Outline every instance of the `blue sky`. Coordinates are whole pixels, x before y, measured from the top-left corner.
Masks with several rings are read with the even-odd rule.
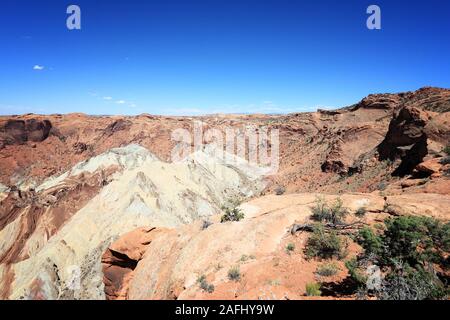
[[[98,0],[48,1],[2,0],[0,4],[0,114],[84,112],[90,114],[191,114],[225,112],[254,112],[277,113],[314,110],[318,107],[340,107],[355,103],[369,93],[396,92],[414,90],[424,86],[450,87],[450,0],[409,1],[405,0],[285,1],[212,0],[206,1]],[[80,5],[82,13],[82,30],[70,31],[66,28],[66,7],[71,4]],[[367,30],[366,25],[366,8],[372,4],[380,5],[382,12],[382,30]]]

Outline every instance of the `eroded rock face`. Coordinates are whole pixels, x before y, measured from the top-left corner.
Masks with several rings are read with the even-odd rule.
[[[25,191],[13,187],[4,199],[0,201],[0,237],[2,241],[0,245],[0,263],[10,265],[27,259],[37,254],[46,244],[50,237],[56,234],[67,221],[96,195],[105,184],[117,168],[109,167],[102,171],[98,170],[92,173],[82,173],[75,175],[48,189],[38,192],[34,189]]]
[[[402,99],[399,95],[391,94],[377,94],[375,95],[370,95],[362,100],[360,104],[362,108],[373,109],[383,109],[390,110],[394,109],[400,104]]]
[[[35,142],[39,142],[43,141],[48,138],[49,135],[52,128],[52,123],[48,120],[26,119],[28,120],[8,120],[0,130],[4,135],[3,139],[5,144],[22,144],[28,141]]]
[[[106,127],[104,133],[106,136],[110,136],[119,131],[121,131],[129,129],[131,127],[132,123],[131,121],[122,119],[120,119],[115,121]]]
[[[280,274],[292,279],[276,289],[281,299],[287,291],[290,297],[298,297],[306,282],[313,282],[316,265],[295,259],[296,265],[286,258],[284,238],[285,231],[293,221],[307,218],[316,195],[288,195],[301,192],[339,193],[352,211],[364,206],[375,215],[384,210],[384,196],[399,195],[391,199],[393,208],[411,205],[403,214],[420,207],[420,212],[446,218],[449,199],[441,200],[450,193],[448,165],[438,168],[443,156],[442,151],[450,136],[448,105],[450,90],[425,88],[415,92],[370,96],[354,106],[337,110],[285,115],[214,115],[195,118],[205,123],[205,127],[224,131],[229,128],[242,128],[248,125],[280,130],[280,169],[276,175],[266,178],[272,183],[263,191],[267,194],[274,192],[272,186],[284,186],[287,197],[266,197],[249,202],[245,222],[233,224],[214,224],[203,231],[200,220],[217,218],[225,201],[236,196],[236,190],[243,198],[257,195],[267,184],[259,178],[264,174],[242,161],[240,166],[217,161],[203,151],[180,163],[171,163],[169,159],[174,146],[170,133],[179,128],[192,130],[193,118],[140,115],[135,117],[115,116],[92,117],[80,114],[43,116],[31,115],[0,118],[0,186],[0,298],[23,299],[92,299],[203,298],[206,294],[198,291],[197,277],[204,273],[210,283],[217,285],[213,298],[260,298],[261,283],[278,280]],[[241,267],[249,281],[245,289],[228,282],[226,273],[243,255],[261,257]],[[400,159],[405,172],[424,173],[427,178],[410,175],[402,179],[390,177],[397,164],[379,161],[376,153],[379,148],[386,159]],[[80,287],[78,291],[69,286],[71,279],[70,270],[79,270]],[[347,195],[352,192],[373,192],[383,185],[384,194]],[[283,260],[283,269],[273,269],[274,258]],[[145,227],[136,233],[126,233],[140,227]],[[12,143],[5,146],[5,136]],[[424,192],[436,195],[421,197]],[[409,199],[403,193],[412,193]],[[162,227],[171,228],[163,232]]]
[[[429,120],[429,115],[425,112],[412,107],[406,107],[399,110],[395,115],[389,126],[389,130],[383,142],[378,147],[380,160],[392,160],[401,159],[401,163],[393,174],[403,176],[411,172],[418,164],[422,162],[424,157],[428,154],[427,143],[427,135],[424,130],[426,125]]]
[[[356,109],[362,108],[365,109],[373,109],[396,110],[405,107],[413,107],[429,111],[440,113],[450,112],[450,90],[441,88],[429,87],[424,87],[416,91],[404,92],[396,94],[372,94],[363,99],[363,100],[351,108]]]
[[[36,188],[34,192],[23,200],[23,209],[16,214],[14,210],[5,210],[6,225],[0,232],[0,249],[5,245],[4,264],[10,265],[15,277],[8,290],[11,299],[29,298],[60,299],[105,299],[101,260],[105,249],[110,248],[109,254],[102,260],[109,263],[107,295],[111,298],[124,297],[118,289],[127,278],[127,273],[134,268],[139,258],[140,246],[128,248],[123,242],[110,246],[117,238],[130,231],[143,226],[172,227],[193,222],[220,212],[220,207],[228,197],[238,196],[247,197],[258,193],[264,186],[257,171],[252,171],[252,167],[244,162],[234,164],[222,162],[201,151],[178,163],[162,162],[146,149],[137,145],[130,145],[125,147],[114,149],[76,165],[70,170],[59,176],[49,179]],[[74,199],[69,217],[60,217],[66,213],[57,206],[65,204],[64,198],[58,198],[60,192],[64,193],[70,183],[76,181],[75,185],[82,185],[83,177],[98,176],[97,188],[90,192],[81,188],[68,194],[67,200]],[[41,199],[46,194],[57,198],[54,208],[40,207],[34,198]],[[72,287],[73,269],[81,286],[77,289]],[[47,230],[48,226],[55,223],[61,218],[58,228]],[[117,168],[112,175],[104,173],[107,168]],[[25,220],[33,228],[21,228]],[[145,245],[149,241],[145,239],[140,244]],[[27,257],[22,252],[31,252]],[[55,199],[49,198],[50,203]]]
[[[429,175],[439,173],[439,172],[443,166],[440,162],[440,159],[430,159],[417,165],[415,169],[420,172],[422,172]]]
[[[128,284],[131,278],[132,274],[138,263],[142,259],[147,247],[151,244],[152,240],[165,230],[161,229],[147,227],[137,229],[126,234],[110,245],[102,257],[102,261],[103,281],[105,285],[105,295],[107,300],[127,299]]]
[[[352,179],[330,184],[330,180],[348,176],[359,169],[362,160],[367,160],[364,156],[373,157],[372,152],[384,139],[394,112],[405,107],[410,107],[429,111],[433,118],[429,121],[425,129],[429,142],[428,150],[439,150],[449,141],[450,133],[449,126],[450,90],[438,88],[424,88],[416,91],[394,94],[378,94],[369,96],[353,106],[337,110],[283,115],[216,115],[197,117],[172,117],[144,115],[131,117],[123,116],[107,116],[93,117],[81,114],[55,115],[48,116],[28,115],[9,117],[0,117],[0,128],[4,127],[7,122],[21,120],[51,121],[52,128],[48,137],[44,141],[10,145],[5,145],[0,137],[0,156],[0,182],[7,186],[14,185],[25,188],[37,186],[48,177],[63,173],[79,162],[101,154],[111,149],[133,144],[138,144],[145,147],[161,159],[168,161],[175,144],[171,138],[171,133],[180,127],[191,131],[193,120],[202,121],[207,128],[213,128],[223,132],[229,128],[240,129],[248,125],[280,130],[280,171],[274,178],[273,186],[280,185],[286,186],[287,192],[302,192],[314,190],[324,192],[344,191],[348,190],[362,192],[373,191],[372,187],[384,181],[382,176],[373,178],[377,172],[386,168],[365,167],[363,170],[365,183]]]
[[[389,196],[386,200],[386,205],[393,214],[400,215],[407,215],[430,216],[447,222],[450,218],[450,195],[441,195],[430,193],[416,193],[414,194],[406,194],[395,196]]]
[[[262,299],[301,299],[306,284],[317,281],[317,266],[321,264],[314,259],[304,259],[302,253],[305,247],[307,234],[290,237],[290,227],[295,223],[306,223],[310,217],[312,207],[316,198],[320,195],[329,202],[335,200],[337,196],[313,194],[295,194],[279,196],[266,196],[251,200],[241,207],[246,217],[238,223],[219,223],[219,216],[212,220],[213,224],[206,229],[202,229],[200,222],[161,232],[145,249],[145,253],[137,264],[123,289],[128,299]],[[402,195],[385,198],[374,194],[347,194],[341,196],[344,206],[352,212],[347,218],[349,223],[354,221],[353,213],[363,206],[368,211],[363,221],[369,224],[384,220],[389,216],[384,210],[387,205],[398,214],[432,216],[446,220],[450,217],[450,196],[431,194]],[[208,284],[213,284],[214,292],[207,292],[200,287],[197,279],[203,275]],[[228,270],[238,267],[240,274],[240,281],[232,281],[227,277]],[[336,279],[342,280],[348,276],[343,262],[339,262],[343,268]],[[295,251],[286,255],[286,245],[295,241]],[[349,256],[355,255],[358,249],[349,245]]]

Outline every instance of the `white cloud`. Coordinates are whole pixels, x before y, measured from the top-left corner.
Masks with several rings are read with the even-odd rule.
[[[90,94],[93,96],[98,96],[97,100],[98,99],[106,101],[109,103],[113,103],[121,105],[125,105],[130,108],[138,108],[138,106],[135,102],[121,99],[117,100],[110,96],[106,95],[94,94],[96,95]]]
[[[33,70],[40,71],[45,69],[45,67],[40,65],[35,65],[33,68]]]

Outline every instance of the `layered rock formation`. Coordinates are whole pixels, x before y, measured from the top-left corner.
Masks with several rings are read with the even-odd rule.
[[[294,241],[301,249],[303,238],[289,238],[287,230],[291,224],[310,216],[310,207],[318,193],[342,195],[345,205],[355,210],[364,206],[370,213],[368,222],[394,214],[424,214],[447,220],[450,188],[449,173],[450,165],[443,150],[450,140],[450,89],[424,88],[415,92],[371,95],[355,105],[338,110],[284,115],[215,115],[192,118],[142,115],[133,117],[110,116],[92,117],[80,114],[42,116],[34,115],[0,117],[0,299],[81,299],[266,298],[272,294],[279,298],[300,298],[306,282],[313,280],[316,264],[303,261],[300,252],[295,263],[287,258],[283,249],[287,241]],[[175,129],[193,130],[194,120],[220,132],[252,126],[280,130],[280,168],[275,174],[267,175],[268,171],[236,156],[218,157],[214,147],[197,150],[180,162],[171,162],[171,154],[176,142],[170,138]],[[246,213],[246,219],[239,223],[218,223],[224,203],[252,199],[241,206]],[[227,281],[226,272],[238,263],[247,282],[234,283]],[[211,296],[199,289],[195,280],[202,275],[217,288]],[[293,194],[277,198],[269,194],[284,192]],[[290,282],[286,279],[298,279],[297,286]],[[345,272],[340,272],[336,279],[345,277]],[[267,285],[273,281],[283,285]]]
[[[145,148],[135,145],[112,150],[75,166],[65,174],[45,180],[31,195],[24,197],[22,191],[17,191],[22,202],[21,207],[6,208],[0,233],[0,238],[8,240],[2,243],[2,262],[9,266],[15,277],[9,290],[11,299],[41,297],[46,299],[67,298],[104,298],[100,261],[103,251],[117,237],[140,226],[172,227],[192,222],[219,213],[223,200],[229,197],[248,197],[263,189],[263,185],[255,179],[258,171],[252,172],[249,166],[246,173],[229,164],[213,161],[199,151],[181,163],[168,163],[160,161]],[[76,292],[67,286],[74,269],[79,271],[82,290]],[[84,186],[86,177],[94,175],[100,179],[92,190]],[[65,201],[58,199],[58,195],[72,201],[72,211],[60,210]],[[71,194],[68,185],[72,183],[78,185],[78,194]],[[48,203],[40,203],[39,198],[53,196]],[[8,204],[9,198],[3,201]]]
[[[197,223],[171,230],[159,230],[159,235],[142,247],[142,238],[126,235],[113,244],[112,248],[122,247],[124,242],[136,241],[126,247],[139,249],[137,263],[128,275],[128,281],[120,283],[121,297],[129,299],[299,299],[304,298],[306,284],[316,281],[315,272],[321,261],[307,260],[303,255],[306,234],[294,235],[290,234],[290,227],[295,223],[304,223],[309,220],[312,207],[319,195],[328,201],[333,201],[336,196],[312,194],[295,194],[283,196],[266,196],[251,201],[242,206],[247,218],[238,223],[214,223],[205,230]],[[353,194],[341,196],[343,203],[350,211],[349,223],[358,219],[352,214],[364,206],[368,212],[363,221],[369,223],[382,220],[389,215],[384,209],[388,205],[399,214],[410,214],[432,216],[446,219],[450,218],[450,196],[431,194],[423,196],[395,196],[386,198],[372,194]],[[208,292],[202,289],[197,281],[202,275],[214,286],[214,292]],[[343,262],[335,261],[341,269],[332,280],[338,282],[347,276]],[[228,271],[233,268],[238,268],[240,272],[240,281],[235,281],[228,279]],[[294,253],[286,253],[286,246],[290,243],[295,245]],[[348,249],[350,255],[358,251],[357,246],[351,245]],[[104,265],[107,269],[109,264],[105,261]],[[110,256],[108,250],[104,256]]]
[[[105,285],[105,291],[106,299],[110,300],[123,299],[128,299],[127,290],[129,281],[132,279],[133,272],[142,258],[147,248],[151,243],[155,239],[165,231],[165,229],[152,227],[144,227],[132,231],[124,235],[108,247],[102,257],[102,263],[103,281]]]
[[[405,175],[411,172],[418,164],[422,162],[424,158],[428,153],[427,143],[428,139],[424,129],[429,120],[429,116],[427,113],[411,107],[406,107],[399,110],[394,114],[394,118],[389,125],[389,130],[384,140],[378,147],[378,151],[380,155],[380,160],[389,160],[393,161],[397,159],[401,159],[401,163],[395,171],[394,175]]]
[[[49,135],[52,128],[52,123],[48,120],[44,120],[29,119],[25,120],[8,120],[0,129],[1,134],[2,132],[0,143],[2,146],[10,144],[12,145],[17,144],[22,144],[28,141],[35,142],[41,142],[48,138]]]

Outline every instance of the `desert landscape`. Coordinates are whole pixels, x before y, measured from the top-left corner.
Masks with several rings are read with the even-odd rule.
[[[373,94],[352,105],[333,110],[284,114],[216,114],[192,117],[143,114],[135,116],[92,116],[80,113],[43,115],[28,114],[0,116],[0,299],[92,299],[125,300],[172,299],[281,300],[314,299],[386,299],[390,300],[448,299],[450,277],[450,89],[425,87],[414,91],[392,94]],[[224,133],[229,128],[261,127],[279,130],[279,170],[269,175],[244,157],[218,158],[207,146],[194,151],[181,161],[173,162],[170,157],[176,143],[170,138],[175,129],[191,130],[195,122]]]

